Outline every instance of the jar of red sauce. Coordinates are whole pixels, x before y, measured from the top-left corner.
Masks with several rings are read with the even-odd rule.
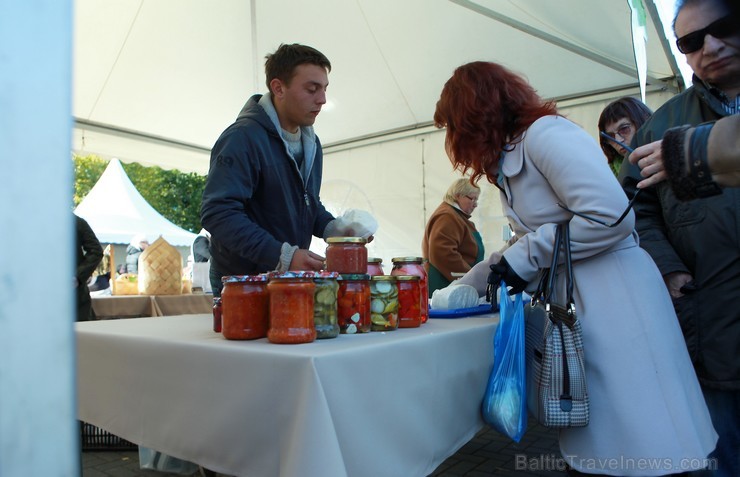
[[[340,332],[337,316],[337,298],[339,286],[338,283],[339,274],[335,272],[321,271],[315,273],[314,282],[315,286],[314,305],[314,322],[317,335],[317,339],[336,338]]]
[[[268,325],[268,306],[267,277],[263,275],[245,275],[241,276],[226,276],[222,277],[223,288],[221,297],[222,317],[222,333],[225,338],[232,340],[246,340],[262,338],[267,335]]]
[[[422,323],[428,322],[429,312],[428,289],[428,283],[426,270],[424,269],[422,257],[396,257],[392,259],[393,266],[390,275],[412,275],[420,277],[420,306]]]
[[[394,276],[379,275],[371,277],[371,331],[390,331],[398,328],[398,297],[397,278]]]
[[[327,245],[326,254],[326,268],[328,271],[337,272],[341,274],[365,274],[367,270],[367,264],[368,258],[365,239],[360,237],[331,237],[326,239]]]
[[[377,276],[384,275],[384,271],[382,267],[382,258],[370,257],[367,264],[367,274],[371,276]]]
[[[213,297],[213,331],[221,334],[222,328],[222,301],[221,297]]]
[[[337,316],[341,334],[347,334],[366,333],[371,331],[370,306],[371,306],[370,277],[366,274],[341,274],[338,281],[339,285],[337,300]]]
[[[314,301],[315,285],[313,281],[314,273],[296,272],[288,272],[281,274],[271,275],[267,288],[269,293],[269,328],[266,336],[271,343],[292,344],[312,342],[316,339],[316,331],[314,323]]]
[[[412,328],[421,326],[421,310],[419,297],[421,293],[420,284],[420,277],[411,275],[397,275],[398,301],[398,328]]]

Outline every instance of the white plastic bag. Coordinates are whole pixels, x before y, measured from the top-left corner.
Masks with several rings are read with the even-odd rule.
[[[436,310],[444,310],[465,308],[476,307],[479,303],[479,299],[477,291],[473,286],[462,284],[454,284],[454,283],[444,288],[435,290],[432,295],[431,303],[431,307]]]
[[[337,229],[340,233],[345,234],[349,231],[352,231],[352,236],[365,238],[366,239],[375,234],[378,228],[378,224],[375,218],[367,211],[356,209],[347,209],[341,216],[336,218],[336,223]]]

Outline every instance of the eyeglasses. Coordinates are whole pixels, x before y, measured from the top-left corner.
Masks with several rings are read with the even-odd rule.
[[[611,228],[615,227],[621,223],[626,217],[633,206],[640,193],[644,189],[639,189],[630,200],[625,210],[615,222],[610,223],[589,215],[575,211],[559,203],[557,205],[562,208],[573,214],[599,224]],[[628,153],[632,153],[633,149],[621,142],[601,131],[600,135],[611,141],[612,141],[624,148]]]
[[[632,132],[633,125],[629,122],[619,125],[615,132],[605,131],[608,136],[616,137],[617,135],[623,139],[626,139],[628,135]]]
[[[703,47],[705,36],[708,34],[716,38],[725,38],[739,32],[738,23],[738,19],[732,15],[728,15],[715,21],[704,28],[690,33],[676,40],[677,47],[682,54],[689,54],[699,50]]]

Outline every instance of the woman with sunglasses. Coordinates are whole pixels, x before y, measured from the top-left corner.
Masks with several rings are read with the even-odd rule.
[[[652,111],[642,102],[632,97],[623,97],[606,106],[599,117],[598,126],[599,132],[618,140],[622,143],[629,145],[635,133],[651,115]],[[614,175],[617,177],[623,160],[628,154],[623,146],[602,136],[600,138],[600,144]]]
[[[514,292],[535,289],[539,270],[551,261],[556,224],[569,222],[573,263],[575,308],[582,325],[591,420],[587,427],[562,429],[559,435],[560,449],[573,474],[586,473],[627,476],[653,476],[685,472],[704,467],[703,459],[714,449],[716,436],[670,300],[654,261],[638,246],[634,232],[634,214],[630,212],[617,226],[609,228],[572,213],[557,204],[600,217],[605,223],[615,222],[627,207],[627,199],[606,163],[593,159],[601,154],[595,141],[580,127],[558,114],[553,102],[544,102],[524,79],[496,63],[476,62],[458,67],[444,87],[434,115],[435,126],[446,129],[445,148],[454,166],[476,180],[483,177],[499,189],[504,212],[518,240],[505,250],[501,259],[496,254],[480,263],[459,280],[484,294],[490,273],[504,279]],[[636,462],[660,461],[659,466],[649,468]]]
[[[479,187],[471,183],[470,178],[462,178],[454,181],[448,189],[441,204],[430,217],[426,225],[422,245],[422,253],[426,261],[430,299],[434,290],[448,286],[455,278],[451,273],[465,273],[484,258],[484,247],[481,236],[470,218],[477,205],[480,194]]]

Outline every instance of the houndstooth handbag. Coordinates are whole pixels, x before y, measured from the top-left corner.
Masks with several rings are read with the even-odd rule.
[[[585,377],[585,366],[581,325],[576,316],[573,298],[573,279],[568,223],[558,225],[555,237],[551,267],[542,271],[537,291],[532,297],[531,304],[525,305],[525,345],[527,376],[528,410],[543,426],[553,428],[583,427],[589,423],[589,401]],[[553,302],[559,252],[562,244],[565,252],[566,295],[565,306]]]

